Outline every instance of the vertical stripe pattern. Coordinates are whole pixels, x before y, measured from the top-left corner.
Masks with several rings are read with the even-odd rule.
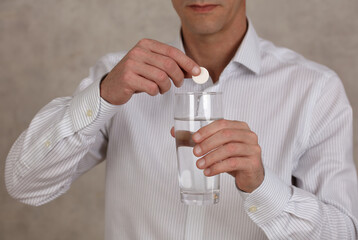
[[[208,82],[202,85],[197,85],[187,78],[180,89],[173,86],[166,94],[153,97],[143,93],[134,95],[129,102],[122,106],[113,106],[100,98],[99,85],[101,77],[114,67],[126,53],[114,53],[106,55],[90,71],[89,77],[83,80],[74,96],[55,99],[40,111],[13,145],[6,162],[5,176],[8,192],[19,201],[36,206],[47,203],[67,191],[71,184],[76,178],[106,158],[106,205],[105,240],[126,239],[226,239],[357,239],[358,194],[357,177],[352,155],[352,111],[340,80],[334,72],[287,49],[277,47],[265,40],[258,38],[250,22],[248,31],[238,51],[221,75],[218,83]],[[260,187],[250,194],[241,193],[235,186],[233,178],[227,174],[221,174],[220,201],[217,205],[202,207],[186,206],[180,202],[176,157],[175,141],[170,135],[170,130],[173,125],[174,93],[180,91],[223,91],[224,115],[226,119],[246,122],[259,138],[266,177]],[[182,43],[179,39],[174,45],[183,51]]]

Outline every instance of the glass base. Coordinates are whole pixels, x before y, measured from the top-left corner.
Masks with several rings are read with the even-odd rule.
[[[188,205],[199,205],[197,206],[206,205],[210,205],[215,204],[219,202],[219,196],[220,194],[218,190],[217,192],[205,193],[195,193],[181,192],[181,202]]]

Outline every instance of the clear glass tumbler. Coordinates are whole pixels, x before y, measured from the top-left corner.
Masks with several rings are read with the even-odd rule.
[[[203,172],[203,170],[197,169],[196,162],[199,158],[193,154],[193,149],[195,145],[192,139],[193,134],[202,127],[207,125],[214,121],[222,118],[222,92],[189,92],[185,93],[175,93],[175,109],[174,113],[175,125],[175,132],[178,167],[178,173],[180,189],[181,201],[186,204],[195,205],[205,205],[219,203],[220,185],[220,176],[218,175],[210,177],[206,177]]]

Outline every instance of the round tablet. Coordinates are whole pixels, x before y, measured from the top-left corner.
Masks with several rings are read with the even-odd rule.
[[[181,174],[180,180],[181,186],[181,187],[186,188],[187,188],[187,189],[192,187],[191,172],[188,170],[184,170]]]
[[[199,75],[197,76],[192,76],[193,81],[197,83],[198,84],[203,84],[207,82],[209,78],[209,74],[206,68],[202,67],[200,67],[201,71]]]

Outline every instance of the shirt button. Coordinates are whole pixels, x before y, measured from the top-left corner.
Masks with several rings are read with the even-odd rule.
[[[93,111],[89,109],[88,109],[86,113],[86,114],[88,117],[92,117],[93,115]]]
[[[250,213],[255,213],[257,211],[257,207],[256,206],[252,206],[248,209]]]
[[[47,147],[50,147],[51,143],[48,139],[45,143],[46,148]]]

